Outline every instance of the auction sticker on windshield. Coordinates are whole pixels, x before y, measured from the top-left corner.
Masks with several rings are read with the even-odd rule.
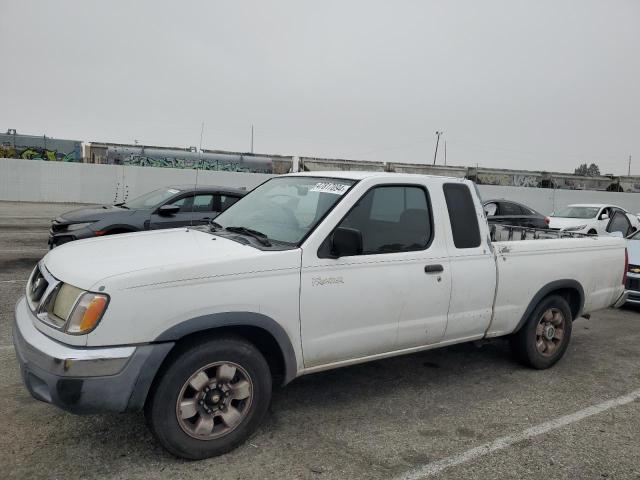
[[[309,190],[312,192],[331,193],[333,194],[342,195],[349,189],[349,185],[330,182],[318,182],[314,187]]]

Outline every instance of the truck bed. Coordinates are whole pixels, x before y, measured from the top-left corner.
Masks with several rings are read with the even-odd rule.
[[[495,250],[497,271],[497,286],[493,318],[487,333],[488,338],[510,333],[524,313],[527,303],[542,288],[552,282],[559,283],[574,281],[581,285],[584,304],[580,314],[606,308],[614,303],[620,294],[624,270],[625,244],[620,238],[614,237],[583,235],[566,235],[566,232],[551,231],[546,238],[539,234],[522,239],[517,233],[511,240],[491,242]]]
[[[543,239],[574,238],[598,238],[594,236],[586,234],[566,231],[526,227],[498,224],[489,224],[491,242],[504,241],[534,240]]]

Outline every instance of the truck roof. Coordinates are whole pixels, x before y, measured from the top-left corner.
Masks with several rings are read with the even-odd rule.
[[[413,174],[389,172],[359,171],[314,171],[310,172],[302,172],[286,174],[289,176],[325,177],[346,179],[353,180],[361,180],[369,178],[386,178],[393,181],[404,178],[422,178],[445,179],[453,181],[462,182],[466,180],[464,178],[433,175]]]

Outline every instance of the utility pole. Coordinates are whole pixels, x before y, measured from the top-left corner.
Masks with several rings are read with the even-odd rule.
[[[443,133],[443,131],[436,131],[435,133],[437,137],[436,145],[435,150],[433,164],[434,165],[436,164],[437,154],[439,141],[440,137]]]
[[[254,151],[254,126],[252,123],[251,128],[251,150],[250,150],[253,155]]]
[[[630,176],[631,160],[631,155],[629,155],[628,164],[628,176]]]

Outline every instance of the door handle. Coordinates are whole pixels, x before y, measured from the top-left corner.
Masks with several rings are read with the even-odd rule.
[[[443,266],[440,264],[435,264],[431,265],[426,265],[424,268],[425,273],[442,273],[443,271]]]

